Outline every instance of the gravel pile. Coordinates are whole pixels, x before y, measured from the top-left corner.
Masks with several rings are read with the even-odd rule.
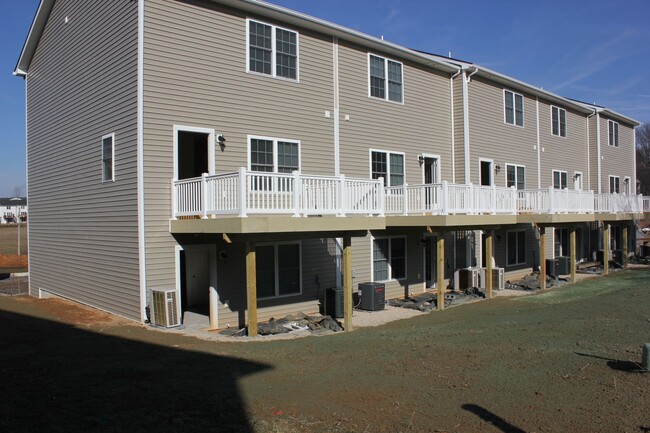
[[[329,316],[318,315],[310,316],[300,312],[280,319],[271,318],[268,322],[258,324],[258,335],[263,336],[286,334],[294,332],[301,332],[308,331],[314,334],[320,335],[330,333],[343,331],[343,328],[339,322]],[[220,332],[221,335],[237,337],[242,337],[247,336],[247,328],[238,329],[230,328]]]

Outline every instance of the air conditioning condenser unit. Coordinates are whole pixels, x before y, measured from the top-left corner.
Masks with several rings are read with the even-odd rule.
[[[176,289],[150,289],[150,320],[153,325],[168,328],[180,326],[179,308]]]

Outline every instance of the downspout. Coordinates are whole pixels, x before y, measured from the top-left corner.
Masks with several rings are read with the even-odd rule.
[[[588,115],[586,119],[586,123],[587,151],[587,181],[588,189],[591,190],[590,170],[591,166],[590,155],[590,136],[589,119],[596,113],[591,113],[593,114]]]
[[[138,0],[138,48],[137,71],[137,209],[138,231],[138,250],[140,294],[141,319],[143,323],[147,320],[146,311],[147,297],[146,294],[146,259],[145,236],[144,193],[144,154],[143,131],[143,109],[144,111],[143,99],[144,37],[144,0]]]
[[[464,123],[463,127],[464,133],[464,153],[465,157],[464,164],[464,184],[470,184],[470,146],[469,127],[468,84],[471,80],[471,76],[478,72],[479,68],[475,68],[473,72],[469,75],[467,75],[467,69],[463,69],[463,111]]]
[[[597,138],[596,142],[597,146],[597,193],[600,194],[602,193],[601,178],[601,135],[600,118],[599,113],[596,109],[595,115],[596,113],[596,130]]]
[[[632,178],[630,181],[632,185],[630,185],[630,192],[635,195],[639,192],[637,192],[636,173],[636,129],[638,128],[633,128],[633,167],[632,174],[633,172]]]
[[[455,131],[454,102],[454,79],[463,71],[459,69],[460,70],[450,77],[450,103],[451,125],[451,164],[452,174],[451,178],[454,183],[456,182],[455,175]]]
[[[539,99],[536,95],[536,130],[537,138],[536,136],[537,142],[537,171],[538,189],[541,189],[541,144],[540,137],[539,114]]]
[[[340,115],[339,60],[339,50],[338,37],[333,36],[333,67],[334,119],[334,152],[335,176],[340,176]],[[336,287],[343,287],[342,268],[342,260],[343,238],[334,238],[335,245],[336,281]]]

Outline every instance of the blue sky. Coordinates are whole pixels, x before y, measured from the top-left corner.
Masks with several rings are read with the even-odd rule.
[[[446,55],[451,52],[453,57],[473,62],[564,96],[603,105],[645,123],[650,122],[650,0],[558,0],[534,1],[496,0],[485,1],[389,0],[274,0],[273,3],[349,27],[408,47]],[[38,0],[4,2],[0,19],[0,98],[0,197],[11,195],[15,187],[25,188],[24,81],[11,75],[38,4]]]

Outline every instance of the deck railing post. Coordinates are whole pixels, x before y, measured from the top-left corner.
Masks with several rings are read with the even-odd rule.
[[[377,178],[378,184],[376,186],[379,192],[379,204],[379,216],[383,217],[385,214],[385,200],[386,202],[385,195],[386,193],[384,185],[384,178],[382,177]]]
[[[247,197],[248,193],[247,189],[247,173],[245,168],[240,167],[238,171],[238,182],[239,204],[239,217],[247,217]]]
[[[404,216],[408,215],[408,198],[407,183],[403,183],[402,186],[402,207],[403,205],[402,213]]]
[[[493,183],[493,185],[491,185],[491,206],[491,214],[495,214],[498,208],[498,200],[496,191],[496,187]]]
[[[202,200],[202,204],[201,208],[202,212],[201,218],[203,219],[207,219],[208,194],[207,182],[206,179],[207,173],[203,173],[201,176],[201,182]]]
[[[299,217],[302,211],[304,212],[301,205],[302,187],[300,175],[299,171],[292,171],[293,177],[293,198],[294,204],[293,202],[294,212],[293,217]]]
[[[472,184],[471,182],[469,185],[468,191],[467,189],[469,195],[468,199],[467,208],[468,206],[467,213],[470,214],[474,214],[476,213],[475,200],[474,195],[475,195],[473,182]]]
[[[448,182],[445,180],[442,181],[441,192],[441,202],[440,204],[442,215],[448,215],[449,213],[449,191]]]
[[[551,214],[554,213],[554,188],[553,186],[549,186],[548,189],[549,193],[548,212],[549,213]]]
[[[348,192],[346,186],[346,177],[344,174],[340,174],[338,180],[338,201],[337,205],[338,209],[338,216],[343,217],[348,211],[348,205],[347,207],[348,199]]]
[[[176,220],[177,218],[178,206],[178,189],[176,186],[176,182],[173,178],[171,182],[172,194],[172,219]]]

